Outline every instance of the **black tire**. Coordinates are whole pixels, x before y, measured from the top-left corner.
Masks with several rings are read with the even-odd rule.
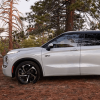
[[[40,78],[40,70],[37,64],[31,61],[25,61],[21,63],[20,63],[16,69],[16,70],[15,74],[18,81],[22,84],[28,84],[30,82],[36,83]]]

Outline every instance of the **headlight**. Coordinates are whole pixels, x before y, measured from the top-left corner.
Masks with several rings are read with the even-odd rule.
[[[8,56],[4,56],[3,59],[3,65],[5,65],[5,63],[8,64]]]
[[[18,53],[20,51],[10,51],[6,54],[11,54]]]
[[[5,57],[5,63],[6,61],[8,65],[8,56]]]

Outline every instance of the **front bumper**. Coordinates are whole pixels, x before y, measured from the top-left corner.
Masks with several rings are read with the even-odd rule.
[[[11,69],[7,69],[9,68],[8,65],[5,69],[3,66],[5,65],[2,65],[2,71],[5,76],[12,77]]]

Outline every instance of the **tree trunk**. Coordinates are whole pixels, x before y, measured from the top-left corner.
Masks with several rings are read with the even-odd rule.
[[[12,15],[13,11],[12,10],[13,0],[11,0],[10,3],[10,7],[9,20],[9,50],[12,50],[13,49],[12,36]]]
[[[72,11],[69,9],[67,9],[66,12],[67,16],[66,21],[65,31],[72,31],[73,30],[73,26],[74,14],[74,10]],[[75,2],[75,0],[69,0],[69,4],[70,5],[66,4],[66,8],[71,5],[71,4]]]

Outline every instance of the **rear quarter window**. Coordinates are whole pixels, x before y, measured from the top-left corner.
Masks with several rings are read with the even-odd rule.
[[[81,36],[81,46],[95,46],[100,45],[100,34],[98,33],[84,33],[86,34],[81,34],[80,38]]]

